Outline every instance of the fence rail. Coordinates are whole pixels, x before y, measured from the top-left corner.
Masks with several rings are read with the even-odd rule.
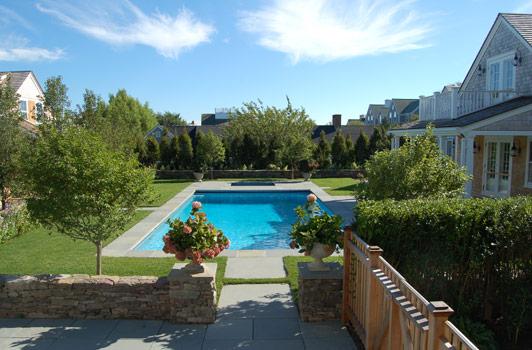
[[[376,246],[370,246],[359,237],[353,233],[350,227],[346,227],[344,239],[344,282],[342,323],[351,325],[361,339],[367,350],[380,349],[392,349],[441,350],[445,349],[478,350],[476,346],[461,333],[448,319],[454,311],[442,301],[429,302],[406,281],[382,256],[382,249]]]

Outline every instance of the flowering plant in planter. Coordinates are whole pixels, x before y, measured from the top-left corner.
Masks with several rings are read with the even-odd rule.
[[[318,162],[311,160],[301,160],[299,164],[299,169],[301,172],[312,173],[317,169],[319,165]]]
[[[316,242],[326,246],[326,250],[330,250],[331,255],[334,250],[339,251],[339,248],[343,248],[343,242],[342,219],[338,214],[332,216],[321,210],[318,203],[316,202],[317,198],[314,194],[307,195],[307,201],[303,209],[300,205],[295,209],[298,220],[292,226],[290,247],[293,249],[298,248],[300,253],[304,253],[309,256]]]
[[[174,254],[177,260],[183,261],[187,258],[191,259],[191,263],[197,265],[201,265],[204,258],[211,259],[215,257],[230,246],[230,242],[221,230],[215,228],[213,224],[207,221],[205,213],[198,211],[202,209],[201,202],[197,201],[192,203],[192,210],[189,217],[186,221],[182,221],[178,218],[168,221],[170,228],[167,235],[163,236],[164,245],[163,250],[166,253]]]

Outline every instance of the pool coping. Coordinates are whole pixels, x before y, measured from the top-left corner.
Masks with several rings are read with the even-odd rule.
[[[276,186],[232,186],[231,184],[239,181],[208,181],[206,182],[195,182],[191,184],[161,206],[146,209],[153,210],[149,215],[108,245],[103,248],[102,255],[110,257],[147,257],[156,258],[173,256],[160,250],[133,250],[147,235],[161,223],[186,200],[198,190],[207,191],[259,192],[272,191],[311,191],[334,213],[340,215],[345,223],[351,223],[353,219],[352,207],[357,203],[352,196],[332,196],[311,181],[273,181]],[[236,257],[267,257],[300,256],[296,249],[273,249],[271,250],[224,250],[219,256]]]

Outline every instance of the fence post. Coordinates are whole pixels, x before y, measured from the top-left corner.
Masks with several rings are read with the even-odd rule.
[[[433,301],[428,305],[429,315],[428,350],[438,350],[439,348],[440,339],[444,336],[444,324],[448,319],[454,312],[445,302],[441,301]]]
[[[383,291],[373,274],[373,269],[378,267],[378,258],[382,255],[383,251],[379,246],[369,246],[368,253],[369,263],[367,267],[366,280],[366,296],[367,300],[365,314],[366,323],[364,326],[365,334],[366,332],[365,348],[369,350],[373,350],[376,337],[378,332],[380,311],[379,311],[382,306],[383,301],[382,299]]]
[[[342,319],[342,324],[347,325],[350,319],[349,310],[350,312],[350,300],[351,296],[349,287],[351,282],[351,252],[348,243],[351,239],[352,231],[352,226],[344,226],[344,245],[343,252],[344,256],[343,277],[343,296]]]

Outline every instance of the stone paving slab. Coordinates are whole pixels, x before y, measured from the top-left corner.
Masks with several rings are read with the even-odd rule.
[[[225,274],[225,277],[230,278],[241,278],[245,279],[262,278],[281,278],[286,277],[286,272],[284,268],[282,257],[252,258],[228,258]]]

